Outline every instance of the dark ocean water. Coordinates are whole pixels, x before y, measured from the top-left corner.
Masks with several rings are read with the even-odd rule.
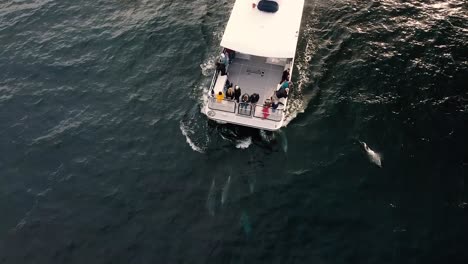
[[[208,122],[200,111],[213,69],[212,63],[233,3],[224,1],[200,1],[134,0],[104,1],[0,0],[0,263],[451,263],[468,263],[468,141],[468,5],[464,0],[436,1],[411,0],[407,1],[306,1],[293,78],[296,83],[289,110],[289,124],[279,132],[273,133]],[[364,142],[381,157],[382,168],[373,163],[359,142]]]

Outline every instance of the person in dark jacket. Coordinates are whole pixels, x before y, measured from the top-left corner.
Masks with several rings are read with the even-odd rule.
[[[239,86],[237,84],[235,87],[234,93],[234,97],[237,103],[239,103],[239,101],[241,94],[241,90]]]
[[[226,48],[225,51],[228,55],[229,63],[233,63],[232,62],[235,57],[235,51]]]
[[[240,104],[240,109],[242,109],[247,110],[250,100],[250,96],[248,94],[244,94],[242,97],[242,102]]]
[[[283,98],[287,98],[288,96],[289,88],[285,88],[287,89],[279,89],[276,93],[276,95],[278,99]]]
[[[259,95],[256,93],[255,93],[251,95],[250,98],[250,102],[254,104],[256,104],[259,100]]]
[[[289,81],[290,74],[290,70],[289,68],[284,71],[283,72],[282,77],[280,83],[281,84],[285,81]]]
[[[226,67],[224,63],[215,62],[217,63],[215,63],[216,67],[216,72],[218,72],[216,73],[221,72],[222,77],[223,76],[226,75]]]

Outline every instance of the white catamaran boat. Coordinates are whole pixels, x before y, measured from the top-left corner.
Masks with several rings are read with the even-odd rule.
[[[268,1],[236,0],[221,42],[222,49],[208,93],[208,102],[204,107],[203,112],[211,119],[221,123],[229,123],[273,131],[281,128],[284,120],[287,98],[293,66],[304,3],[304,0],[282,0]]]

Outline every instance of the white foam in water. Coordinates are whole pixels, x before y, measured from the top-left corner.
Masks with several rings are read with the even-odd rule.
[[[198,90],[202,92],[201,102],[200,109],[201,113],[205,114],[204,111],[205,106],[208,102],[208,90],[211,82],[211,78],[209,79],[207,78],[201,82],[200,86],[198,86]],[[211,55],[207,60],[203,62],[200,66],[202,74],[206,77],[211,76],[214,72],[214,62],[215,56]]]
[[[195,94],[202,93],[200,105],[200,113],[205,114],[204,112],[205,106],[208,102],[208,96],[207,96],[212,74],[214,73],[215,69],[215,63],[216,57],[220,49],[218,45],[210,49],[210,53],[200,66],[202,74],[206,77],[210,77],[211,78],[205,78],[195,87],[194,92]],[[195,151],[200,153],[204,153],[206,148],[209,141],[209,137],[204,127],[200,128],[199,125],[201,124],[193,123],[189,120],[184,124],[181,120],[180,127],[182,134],[186,137],[186,141],[191,147]],[[199,133],[203,133],[206,137],[205,141],[205,147],[199,147],[193,139],[193,135],[202,135]],[[218,35],[222,36],[223,30],[218,32],[213,32],[214,38],[220,38]],[[194,130],[198,132],[196,134]]]
[[[264,141],[268,143],[272,141],[275,137],[275,133],[271,133],[269,136],[265,130],[260,130],[260,135],[263,140]]]
[[[204,150],[196,145],[191,139],[190,140],[189,134],[193,134],[193,131],[192,131],[187,127],[184,125],[182,121],[180,123],[180,129],[182,133],[186,138],[186,141],[194,151],[201,153],[204,153]]]
[[[216,56],[214,55],[210,55],[207,60],[206,60],[201,64],[200,65],[201,70],[203,75],[206,76],[211,76],[214,71],[215,65],[214,61],[215,61]]]
[[[249,137],[243,140],[239,140],[236,145],[236,148],[242,149],[246,149],[247,148],[251,145],[252,141],[251,137]]]
[[[220,48],[219,46],[215,46],[210,49],[210,53],[200,66],[202,74],[206,77],[210,77],[209,79],[207,78],[201,83],[202,88],[199,90],[202,90],[201,106],[200,111],[201,109],[201,113],[205,114],[204,111],[205,106],[208,102],[208,93],[209,87],[211,83],[211,79],[215,71],[215,63],[216,59],[219,54]],[[221,37],[223,33],[223,31],[219,31],[217,32],[213,32],[214,37],[219,40],[217,43],[221,40]]]
[[[232,140],[226,137],[221,133],[219,134],[223,140],[230,141],[231,143]]]

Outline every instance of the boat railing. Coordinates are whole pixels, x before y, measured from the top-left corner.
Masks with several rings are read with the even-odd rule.
[[[277,122],[281,121],[283,117],[283,109],[275,109],[271,107],[267,107],[262,105],[257,105],[249,103],[237,103],[236,101],[224,99],[222,100],[215,99],[217,98],[213,96],[209,96],[208,107],[213,110],[217,110],[231,113],[235,113],[242,116],[251,117],[270,120]]]
[[[211,109],[227,112],[234,113],[236,112],[236,102],[234,101],[223,99],[224,100],[219,100],[214,97],[210,97],[209,99],[208,106]]]
[[[213,90],[217,80],[218,76],[219,73],[216,70],[215,73],[213,75],[209,90],[211,94],[212,92],[213,94]]]
[[[239,115],[248,116],[252,116],[252,111],[253,109],[252,104],[248,103],[247,103],[242,102],[237,104],[237,112]]]
[[[271,120],[274,121],[278,122],[282,120],[283,116],[283,110],[281,109],[275,109],[271,107],[268,107],[260,105],[256,105],[254,109],[254,111],[253,116],[258,118]]]

